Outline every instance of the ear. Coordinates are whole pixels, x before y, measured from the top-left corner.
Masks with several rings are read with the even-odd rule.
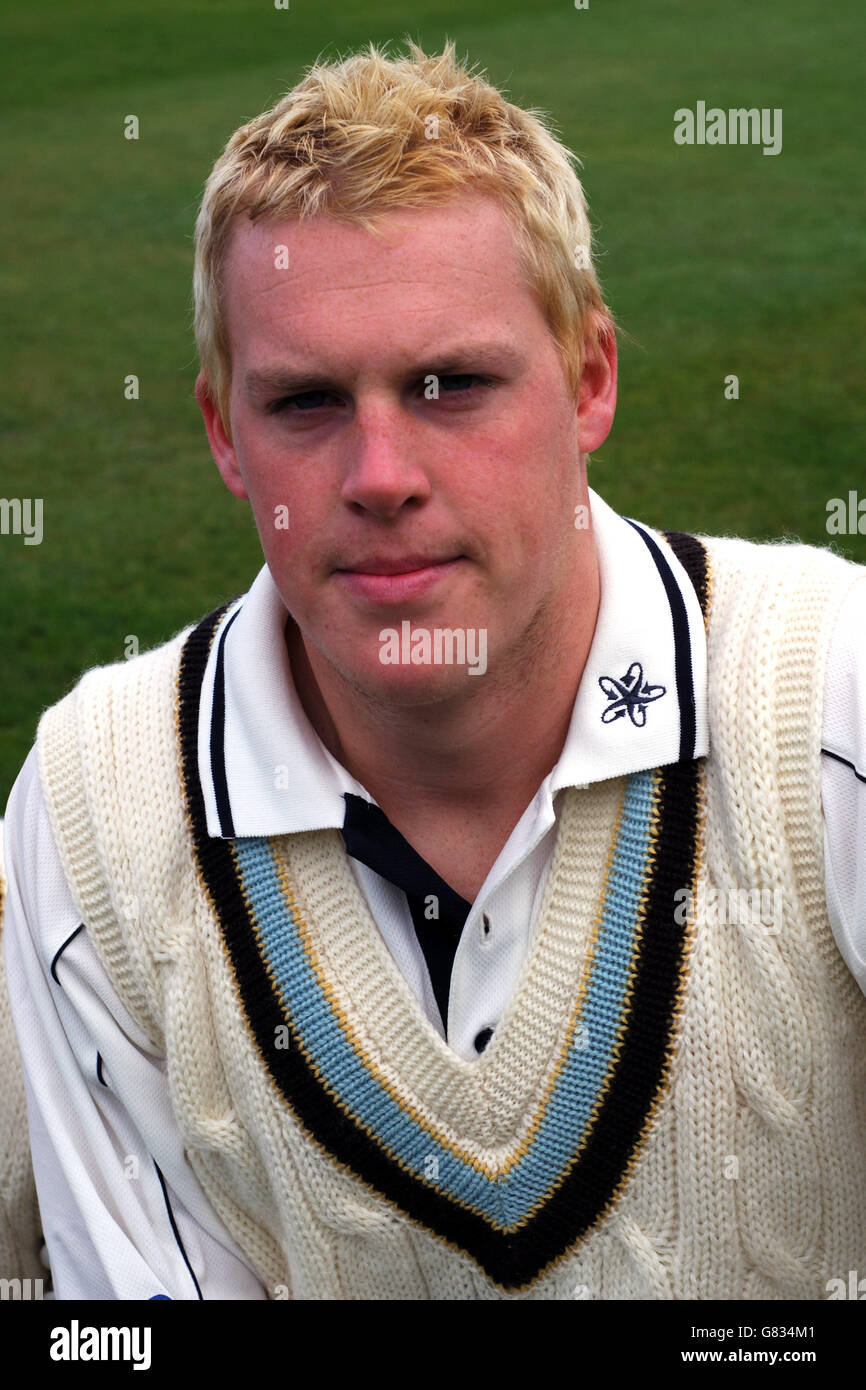
[[[248,500],[248,495],[242,478],[237,459],[232,443],[224,427],[219,407],[212,393],[205,374],[200,372],[195,383],[195,394],[203,416],[211,451],[225,485],[234,496],[242,500]]]
[[[599,448],[609,434],[615,415],[617,379],[617,353],[615,329],[607,317],[597,319],[597,338],[586,340],[584,361],[580,382],[577,410],[579,449],[585,454]]]

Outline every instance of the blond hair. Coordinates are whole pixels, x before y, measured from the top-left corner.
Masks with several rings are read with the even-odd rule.
[[[195,333],[202,372],[228,432],[231,363],[223,300],[223,267],[234,218],[303,219],[319,213],[375,231],[374,216],[395,207],[416,207],[444,201],[472,185],[497,197],[512,227],[518,256],[529,287],[537,293],[576,397],[587,345],[615,331],[613,318],[603,301],[592,259],[590,229],[582,186],[573,166],[580,161],[552,135],[541,112],[513,105],[493,86],[457,62],[453,42],[447,41],[441,54],[428,56],[409,38],[409,56],[391,59],[370,43],[367,50],[333,64],[315,63],[278,104],[234,132],[207,180],[195,230]]]

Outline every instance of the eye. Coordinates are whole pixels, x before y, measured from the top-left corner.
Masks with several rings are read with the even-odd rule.
[[[310,390],[293,396],[280,398],[270,403],[265,410],[267,414],[277,414],[286,411],[290,413],[306,412],[320,407],[322,403],[330,397],[330,393],[322,390]],[[297,411],[288,408],[297,406]]]
[[[473,386],[486,386],[490,384],[489,379],[476,374],[445,374],[438,377],[440,392],[451,394],[460,394],[464,393]]]

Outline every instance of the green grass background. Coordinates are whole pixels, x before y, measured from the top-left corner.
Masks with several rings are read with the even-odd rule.
[[[2,496],[44,498],[44,542],[37,547],[0,535],[0,599],[5,650],[0,661],[0,810],[34,736],[38,716],[89,666],[122,658],[127,633],[146,649],[249,585],[262,560],[249,509],[225,491],[213,466],[193,394],[195,363],[190,304],[193,223],[203,180],[233,128],[275,101],[315,58],[411,35],[431,52],[450,36],[514,101],[550,112],[562,137],[582,158],[606,297],[631,338],[621,342],[620,406],[611,438],[594,457],[589,481],[619,510],[658,525],[763,538],[788,535],[827,545],[826,500],[866,485],[862,429],[864,250],[860,119],[862,11],[856,0],[695,3],[691,0],[594,0],[581,12],[567,0],[333,4],[293,0],[288,11],[240,0],[146,0],[125,4],[7,0],[0,45],[7,55],[0,101],[2,167]],[[784,144],[776,158],[755,147],[678,147],[673,142],[673,111],[702,99],[710,105],[784,108]],[[866,563],[866,536],[840,537],[835,548]],[[141,377],[141,400],[125,402],[122,381],[129,372]],[[123,139],[123,118],[133,112],[141,121],[139,142]],[[729,372],[740,377],[740,400],[725,401],[722,382]]]

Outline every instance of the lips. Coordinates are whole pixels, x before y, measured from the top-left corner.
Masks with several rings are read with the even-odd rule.
[[[415,572],[450,562],[457,557],[429,557],[413,554],[394,558],[374,556],[341,568],[338,572],[390,576]]]
[[[336,578],[355,598],[381,605],[405,602],[420,596],[438,584],[446,582],[448,576],[463,563],[463,556],[445,559],[415,555],[407,555],[400,557],[369,557],[353,563],[353,568],[336,570]]]

